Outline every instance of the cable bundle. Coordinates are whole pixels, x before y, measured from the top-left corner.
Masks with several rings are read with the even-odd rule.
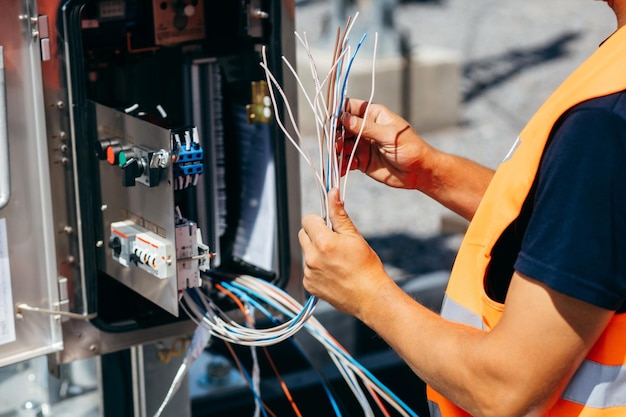
[[[188,315],[194,319],[199,326],[204,326],[209,333],[227,342],[247,346],[269,346],[284,341],[298,332],[312,315],[317,303],[317,298],[310,297],[304,307],[288,321],[271,328],[263,329],[251,328],[243,325],[232,319],[215,304],[211,297],[206,295],[198,289],[189,289],[183,293],[181,305]],[[224,288],[224,284],[215,284],[218,289]]]
[[[303,328],[322,344],[362,408],[365,416],[374,416],[372,403],[376,405],[385,416],[389,415],[381,398],[398,411],[401,416],[419,417],[413,411],[351,356],[329,333],[313,315],[319,300],[311,295],[303,306],[281,289],[266,281],[248,276],[240,276],[229,282],[213,280],[213,287],[223,295],[232,298],[247,317],[250,308],[264,315],[273,323],[274,327],[259,329],[251,325],[249,319],[246,326],[232,319],[215,303],[214,299],[197,288],[184,290],[180,305],[198,325],[197,334],[218,337],[226,342],[250,347],[269,346],[290,338]],[[307,53],[314,90],[313,96],[308,94],[300,78],[291,63],[283,55],[282,60],[291,71],[304,95],[315,121],[319,157],[316,163],[302,143],[302,137],[287,97],[276,79],[269,69],[265,47],[263,47],[261,65],[265,72],[276,122],[286,137],[302,156],[311,169],[317,183],[321,202],[321,215],[328,221],[328,191],[332,188],[338,188],[343,199],[346,190],[347,175],[342,176],[342,169],[351,166],[364,124],[358,134],[345,166],[341,165],[344,160],[344,132],[339,122],[346,95],[350,70],[357,54],[367,35],[363,36],[354,48],[349,44],[349,35],[358,14],[353,19],[349,17],[342,35],[341,27],[337,29],[337,35],[330,71],[321,79],[306,36],[295,35]],[[373,51],[371,92],[363,119],[365,119],[374,94],[375,82],[375,59],[378,37],[375,33]],[[280,96],[296,139],[286,127],[279,110],[276,93]],[[255,415],[259,414],[260,394],[251,379],[247,377],[258,405]],[[275,311],[289,319],[279,324]],[[337,415],[341,415],[331,396],[327,391]],[[166,400],[160,409],[165,408]],[[190,353],[190,362],[194,359]]]
[[[331,69],[321,82],[306,36],[302,37],[297,33],[295,34],[305,49],[308,55],[315,92],[313,99],[307,94],[300,78],[288,60],[283,56],[283,60],[291,70],[306,98],[315,118],[318,136],[319,164],[318,168],[305,148],[301,146],[302,138],[289,102],[280,85],[268,67],[265,46],[262,52],[263,61],[261,65],[265,71],[276,122],[288,139],[300,153],[311,168],[318,183],[322,206],[322,216],[328,219],[327,213],[328,209],[327,191],[331,188],[340,188],[341,168],[340,163],[343,159],[343,153],[337,152],[338,146],[337,141],[343,141],[343,135],[337,135],[342,104],[346,95],[349,73],[357,53],[365,38],[364,34],[353,52],[348,42],[348,36],[356,19],[348,19],[343,35],[338,27],[337,36]],[[319,300],[315,297],[310,296],[301,311],[287,322],[270,329],[256,329],[242,326],[238,324],[221,311],[210,308],[209,299],[198,292],[193,295],[184,294],[183,299],[196,317],[202,317],[203,322],[209,327],[212,334],[232,343],[253,346],[265,346],[281,342],[298,332],[314,312]],[[286,128],[279,112],[279,108],[274,89],[278,91],[298,140],[296,141]],[[375,38],[372,74],[372,90],[369,101],[373,97],[374,85],[375,55],[377,44],[377,33]],[[361,134],[359,131],[353,151],[349,158],[348,167],[351,163]],[[199,305],[203,306],[204,314],[195,307]],[[322,92],[326,88],[326,97]],[[346,184],[344,179],[344,187],[343,196]]]
[[[268,330],[253,329],[233,322],[226,322],[221,318],[216,321],[216,317],[224,315],[212,299],[206,296],[197,288],[188,289],[183,297],[183,307],[190,315],[206,332],[232,343],[251,346],[266,346],[287,338],[286,333],[292,334],[292,323],[308,309],[285,292],[269,282],[248,276],[240,276],[229,282],[216,283],[215,288],[231,298],[236,297],[239,301],[240,309],[245,310],[244,305],[248,305],[274,322],[278,321],[270,309],[290,318],[288,322]],[[316,318],[311,316],[304,325],[305,329],[324,346],[333,362],[350,388],[366,416],[374,416],[369,397],[386,414],[381,398],[393,407],[403,416],[417,416],[413,411],[357,361],[337,342]],[[274,339],[268,335],[277,332]],[[260,339],[259,334],[264,335]]]

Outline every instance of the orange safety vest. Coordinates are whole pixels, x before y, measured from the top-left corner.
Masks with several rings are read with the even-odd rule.
[[[567,110],[586,100],[626,90],[626,27],[614,34],[557,89],[532,118],[520,134],[515,146],[497,170],[468,229],[456,259],[447,288],[441,313],[444,318],[488,331],[494,328],[501,316],[504,306],[490,299],[485,292],[483,282],[490,261],[492,249],[504,231],[518,216],[534,181],[547,140],[555,123]],[[626,314],[616,314],[591,350],[555,405],[549,412],[550,416],[576,416],[585,417],[626,416]],[[429,386],[428,395],[432,417],[470,416]]]

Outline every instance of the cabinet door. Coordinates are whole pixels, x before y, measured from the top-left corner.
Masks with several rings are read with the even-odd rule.
[[[40,41],[37,31],[37,15],[34,1],[13,0],[4,2],[0,16],[0,278],[0,367],[62,349],[61,318],[49,312],[59,310],[59,289],[57,281],[48,158],[44,117],[43,91],[41,77],[41,62]]]

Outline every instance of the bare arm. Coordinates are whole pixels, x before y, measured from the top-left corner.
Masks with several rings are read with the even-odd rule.
[[[554,291],[531,279],[516,273],[512,280],[504,316],[492,332],[485,332],[448,322],[424,308],[391,283],[376,301],[366,306],[359,317],[391,345],[418,375],[438,391],[475,416],[541,416],[558,396],[612,316],[611,312],[571,298]],[[379,314],[384,307],[387,314]]]
[[[351,99],[347,101],[346,111],[342,117],[342,122],[347,131],[349,138],[346,142],[346,157],[354,146],[354,140],[363,126],[362,136],[357,145],[356,158],[351,168],[360,170],[377,181],[393,187],[419,190],[467,219],[471,219],[493,175],[493,171],[465,158],[441,152],[426,143],[411,127],[408,122],[379,104],[370,104],[365,122],[363,118],[367,108],[367,102]]]
[[[354,227],[333,190],[330,215],[334,231],[330,230],[319,216],[305,216],[299,237],[305,256],[305,273],[304,284],[308,291],[326,300],[340,310],[353,315],[377,332],[409,365],[423,379],[438,391],[476,416],[540,416],[557,397],[612,316],[612,312],[569,297],[550,289],[528,277],[515,273],[508,292],[505,311],[497,326],[489,333],[447,321],[413,300],[387,276],[380,260]]]

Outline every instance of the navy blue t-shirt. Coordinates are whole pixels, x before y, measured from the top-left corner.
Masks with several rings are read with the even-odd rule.
[[[556,125],[543,156],[535,183],[518,219],[506,231],[494,249],[491,266],[487,278],[487,289],[491,296],[500,301],[504,299],[510,278],[502,283],[503,272],[512,268],[562,293],[602,308],[624,312],[626,296],[626,92],[621,92],[582,103],[567,112]]]

